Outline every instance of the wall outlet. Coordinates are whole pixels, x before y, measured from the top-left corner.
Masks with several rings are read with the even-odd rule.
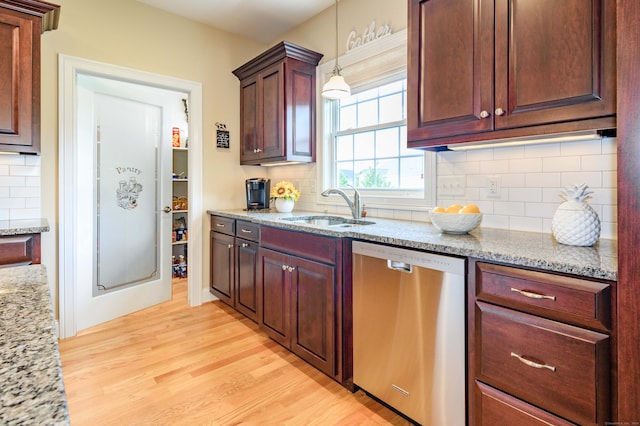
[[[438,198],[457,197],[461,197],[465,196],[466,192],[466,176],[447,176],[445,177],[440,177],[438,180]]]
[[[500,198],[501,196],[501,180],[500,176],[489,176],[488,179],[488,196],[492,198]]]

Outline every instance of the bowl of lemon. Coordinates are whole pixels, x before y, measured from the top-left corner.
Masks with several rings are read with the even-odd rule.
[[[482,220],[482,214],[477,205],[473,204],[464,205],[454,204],[446,208],[440,207],[435,207],[429,214],[432,223],[436,228],[445,233],[456,234],[466,234],[479,226]]]

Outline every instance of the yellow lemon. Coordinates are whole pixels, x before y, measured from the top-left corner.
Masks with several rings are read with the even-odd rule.
[[[465,214],[471,214],[480,213],[480,210],[478,206],[474,204],[468,204],[461,208],[458,212],[458,213]]]
[[[446,209],[442,207],[437,206],[431,210],[433,211],[431,212],[440,213],[446,213]]]
[[[461,208],[462,210],[463,206],[458,204],[453,204],[455,205],[450,205],[446,210],[447,213],[458,213]]]

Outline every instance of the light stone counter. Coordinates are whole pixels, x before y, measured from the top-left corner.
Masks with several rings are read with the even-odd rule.
[[[235,210],[211,210],[207,213],[250,221],[267,226],[275,226],[280,228],[355,239],[423,250],[515,265],[606,280],[617,280],[617,241],[602,239],[593,247],[576,247],[563,245],[556,242],[550,234],[514,231],[479,227],[467,235],[453,235],[440,233],[431,223],[383,219],[372,217],[365,218],[376,224],[340,228],[288,222],[281,218],[294,216],[319,215],[323,213],[295,211],[291,213],[259,212],[250,212],[239,209]]]
[[[28,234],[37,234],[50,231],[47,219],[22,219],[20,220],[0,220],[0,236],[6,236]]]
[[[53,327],[54,322],[45,268],[41,265],[31,265],[5,268],[0,269],[0,328],[2,332],[2,339],[0,343],[0,425],[69,425],[69,419],[56,336]]]

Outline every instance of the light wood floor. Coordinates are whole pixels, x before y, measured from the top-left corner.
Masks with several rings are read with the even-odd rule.
[[[405,420],[359,391],[353,394],[262,334],[254,323],[220,302],[210,302],[195,308],[187,307],[187,280],[175,280],[173,300],[83,331],[77,336],[59,342],[63,373],[72,425],[229,425],[233,424],[288,425],[408,425]]]

